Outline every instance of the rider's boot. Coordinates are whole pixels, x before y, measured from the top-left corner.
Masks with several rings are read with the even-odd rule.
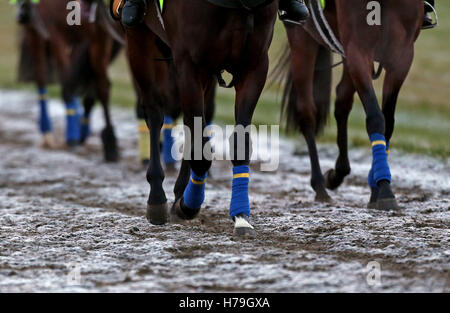
[[[132,27],[142,22],[146,13],[147,7],[146,0],[128,0],[125,4],[122,10],[121,15],[121,21],[125,26]]]
[[[306,20],[309,16],[309,11],[303,0],[281,0],[279,6],[280,12],[280,19],[284,22],[292,23],[297,24]]]

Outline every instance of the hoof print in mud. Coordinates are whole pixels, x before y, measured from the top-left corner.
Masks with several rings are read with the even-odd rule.
[[[168,219],[168,207],[167,203],[162,203],[164,204],[148,204],[147,207],[147,211],[146,215],[147,219],[151,224],[156,225],[162,225],[167,223]]]
[[[183,198],[179,198],[181,199],[176,200],[173,205],[170,211],[170,222],[172,223],[176,223],[183,224],[185,221],[192,220],[197,217],[200,211],[200,208],[196,210],[192,210],[188,208],[184,205]]]

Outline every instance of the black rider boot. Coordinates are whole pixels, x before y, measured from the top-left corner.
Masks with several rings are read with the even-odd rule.
[[[127,0],[122,10],[121,15],[121,21],[125,26],[132,27],[142,22],[144,17],[146,13],[147,7],[146,0]]]
[[[281,12],[280,19],[285,22],[289,22],[297,24],[306,20],[309,16],[309,11],[305,4],[303,0],[281,0],[280,3],[279,8]]]
[[[433,12],[433,10],[429,5],[425,4],[425,12],[424,19],[422,27],[423,29],[427,29],[432,28],[436,26],[432,18],[429,13]],[[435,5],[435,1],[433,0],[428,0],[427,2],[434,7]]]

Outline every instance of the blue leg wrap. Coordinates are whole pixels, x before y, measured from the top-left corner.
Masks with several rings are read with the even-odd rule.
[[[384,180],[391,181],[391,176],[390,169],[388,164],[387,155],[387,146],[386,141],[384,135],[379,134],[375,133],[370,136],[372,147],[373,159],[372,168],[369,174],[369,184],[371,187],[375,185],[376,186],[380,181]]]
[[[70,102],[66,103],[66,116],[67,120],[66,131],[66,138],[67,142],[72,142],[76,141],[76,142],[80,140],[81,129],[80,120],[79,105],[79,101],[76,97]]]
[[[173,158],[172,154],[172,150],[174,143],[174,139],[172,136],[172,131],[174,124],[174,120],[170,117],[166,116],[164,119],[163,132],[162,130],[163,136],[163,143],[162,147],[163,161],[166,164],[171,164],[176,163],[176,160]]]
[[[369,173],[368,180],[369,186],[372,188],[377,189],[378,187],[377,183],[374,177],[374,171],[373,164],[372,166]],[[386,145],[386,151],[389,156],[389,142],[387,142]]]
[[[232,218],[242,213],[250,217],[250,209],[248,192],[249,184],[249,166],[245,165],[240,166],[235,166],[233,169],[232,197],[230,207],[230,215]]]
[[[39,125],[40,129],[43,134],[48,133],[52,131],[52,127],[51,118],[50,120],[47,104],[47,89],[45,88],[40,88],[38,92],[39,92],[39,97],[40,97],[39,101],[40,107],[40,114]]]
[[[207,173],[202,176],[197,176],[191,169],[191,175],[190,180],[184,192],[184,203],[188,209],[196,210],[199,209],[204,201],[205,197],[205,188]]]

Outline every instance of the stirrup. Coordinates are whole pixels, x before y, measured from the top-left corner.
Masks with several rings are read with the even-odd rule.
[[[423,25],[422,28],[424,30],[428,29],[432,29],[438,26],[439,25],[438,20],[438,15],[436,10],[434,6],[431,5],[428,1],[424,1],[425,6],[427,6],[432,9],[432,12],[435,18],[435,23],[431,23],[430,25]]]
[[[303,26],[305,22],[306,21],[296,21],[288,18],[288,15],[286,11],[280,10],[278,12],[279,18],[283,23],[288,24],[294,25],[297,26]]]

